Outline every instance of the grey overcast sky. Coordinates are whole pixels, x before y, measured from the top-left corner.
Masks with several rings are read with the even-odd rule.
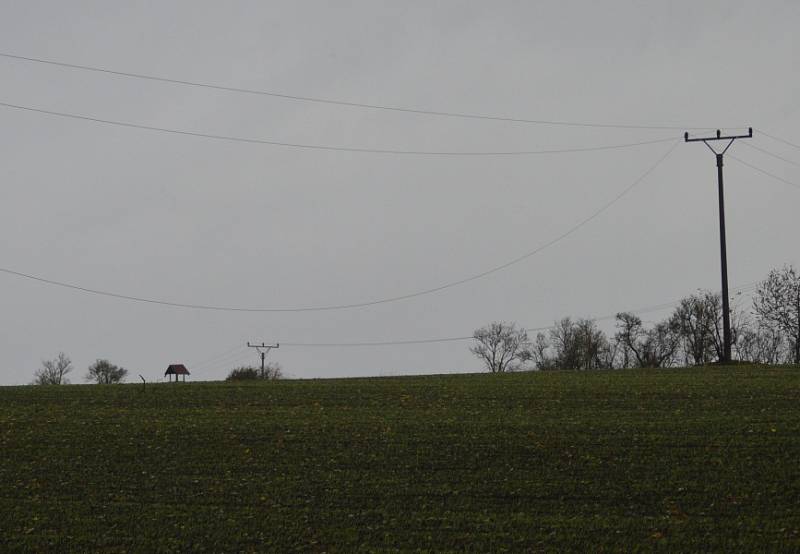
[[[183,309],[95,296],[0,272],[0,384],[27,384],[41,361],[64,350],[76,365],[71,381],[80,383],[90,362],[103,357],[156,381],[169,363],[184,362],[198,380],[222,379],[233,365],[258,361],[246,340],[284,343],[269,356],[298,378],[479,371],[465,341],[373,347],[313,347],[288,344],[410,340],[464,336],[491,320],[515,321],[526,327],[546,326],[562,316],[592,317],[670,302],[701,288],[719,289],[719,260],[715,161],[704,145],[679,143],[685,126],[741,131],[752,124],[756,137],[733,145],[732,156],[775,175],[774,179],[728,157],[725,169],[731,287],[749,285],[780,265],[800,262],[800,148],[766,137],[759,130],[800,145],[800,3],[795,1],[643,2],[429,2],[276,2],[54,2],[0,2],[0,53],[188,81],[361,103],[528,119],[662,127],[677,129],[562,126],[445,117],[315,103],[145,80],[0,57],[0,103],[149,126],[259,140],[364,149],[463,152],[562,150],[676,139],[620,149],[540,155],[433,156],[317,150],[217,140],[101,124],[0,106],[0,268],[95,289],[180,303],[259,308],[307,307],[367,302],[439,287],[495,268],[554,240],[613,200],[674,147],[663,162],[604,212],[555,244],[503,270],[432,294],[368,307],[317,312],[257,313]],[[645,313],[646,321],[665,317],[669,309]]]

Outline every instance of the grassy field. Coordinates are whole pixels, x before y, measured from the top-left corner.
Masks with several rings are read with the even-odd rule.
[[[215,552],[256,551],[543,551],[564,550],[589,551],[800,551],[800,370],[738,367],[688,370],[541,373],[299,381],[240,385],[221,383],[134,385],[0,388],[0,551]]]

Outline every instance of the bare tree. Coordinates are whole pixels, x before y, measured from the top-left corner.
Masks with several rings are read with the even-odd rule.
[[[605,333],[602,334],[602,343],[597,356],[597,369],[613,369],[619,367],[619,358],[622,353],[622,349],[618,343],[607,339]]]
[[[65,376],[72,371],[71,361],[65,353],[60,352],[56,358],[52,360],[43,360],[41,368],[35,371],[34,376],[34,384],[39,385],[59,385],[69,383]]]
[[[740,334],[740,338],[736,345],[736,352],[739,359],[756,363],[771,364],[776,364],[788,361],[789,357],[786,340],[781,332],[769,325],[760,324],[754,327],[747,327]]]
[[[578,351],[578,355],[579,363],[577,368],[586,370],[595,369],[609,369],[613,367],[614,361],[614,352],[606,337],[604,332],[598,328],[595,321],[588,319],[580,319],[575,323]]]
[[[724,348],[722,325],[722,307],[720,295],[709,291],[702,291],[681,300],[670,320],[670,325],[679,333],[684,357],[684,363],[698,365],[721,359]],[[732,336],[737,336],[735,317],[732,312]]]
[[[693,295],[687,298],[682,299],[672,315],[671,322],[678,331],[681,338],[685,363],[699,365],[711,361],[713,348],[711,335],[713,326],[711,319],[716,317],[716,314],[709,314],[709,308],[703,300],[702,295]]]
[[[559,369],[601,369],[613,367],[616,354],[602,330],[598,329],[596,324],[593,320],[585,319],[575,321],[567,317],[555,323],[557,324],[550,330],[550,342],[554,351],[553,366]]]
[[[98,359],[95,363],[89,366],[85,379],[88,381],[93,381],[99,384],[112,384],[119,383],[123,381],[128,372],[126,369],[117,366],[104,359]]]
[[[532,358],[529,339],[527,333],[524,329],[518,329],[514,323],[495,322],[476,330],[472,336],[476,343],[470,347],[470,351],[483,361],[487,369],[493,373],[501,373],[520,369],[524,363]]]
[[[754,299],[754,309],[762,322],[778,330],[785,335],[792,347],[792,358],[794,364],[800,364],[800,276],[790,264],[779,270],[772,270],[766,279],[759,284]]]
[[[667,366],[671,364],[680,341],[679,335],[674,326],[667,321],[658,323],[652,328],[646,329],[639,317],[631,313],[623,312],[616,315],[618,331],[615,336],[616,341],[625,349],[623,355],[625,359],[623,363],[627,366],[632,365],[629,360],[630,354],[634,355],[636,367],[655,368]]]
[[[578,340],[575,325],[571,318],[566,317],[556,322],[555,326],[549,330],[550,339],[550,343],[554,352],[553,357],[553,367],[559,369],[575,369],[579,366],[580,357],[578,351]]]
[[[555,364],[555,360],[548,354],[550,347],[547,337],[544,333],[538,332],[534,341],[530,349],[531,359],[535,364],[537,369],[544,370],[549,370],[556,369]]]

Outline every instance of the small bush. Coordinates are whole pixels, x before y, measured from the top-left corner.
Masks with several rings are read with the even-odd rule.
[[[283,375],[282,368],[278,363],[272,363],[266,365],[263,371],[259,368],[251,366],[244,366],[233,369],[226,378],[227,381],[239,381],[272,380],[280,379]]]

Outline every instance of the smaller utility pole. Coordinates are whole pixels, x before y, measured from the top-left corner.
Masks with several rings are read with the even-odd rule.
[[[719,216],[721,263],[721,281],[722,289],[721,293],[723,313],[723,335],[724,347],[721,363],[727,363],[731,362],[731,333],[727,267],[726,232],[724,206],[723,173],[723,156],[736,139],[752,138],[754,130],[750,127],[747,135],[740,135],[722,136],[720,130],[716,130],[716,136],[690,138],[688,132],[684,133],[685,142],[703,142],[715,154],[718,178]],[[717,152],[709,143],[715,141],[729,141],[721,152]]]
[[[267,344],[263,342],[259,345],[260,344],[251,344],[248,340],[247,346],[251,348],[255,348],[259,352],[261,361],[261,378],[263,379],[265,376],[265,359],[266,355],[271,349],[275,348],[279,348],[279,343],[273,344]]]

